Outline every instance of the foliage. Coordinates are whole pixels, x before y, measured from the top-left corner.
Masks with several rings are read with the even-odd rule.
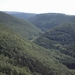
[[[55,57],[56,56],[52,56],[56,54],[54,53],[52,49],[52,51],[44,49],[44,48],[37,45],[31,42],[30,42],[19,35],[14,33],[13,32],[2,25],[0,25],[0,74],[3,75],[72,75],[70,74],[74,75],[74,72],[69,71],[69,69],[58,61]],[[59,58],[61,54],[62,55],[61,53],[59,56]],[[51,55],[52,53],[53,55]]]

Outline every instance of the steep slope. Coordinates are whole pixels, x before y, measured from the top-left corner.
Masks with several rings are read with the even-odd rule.
[[[24,20],[28,19],[37,15],[37,14],[28,13],[16,12],[4,12],[11,15],[12,15],[16,17]]]
[[[5,25],[7,27],[16,32],[24,37],[28,39],[33,39],[33,38],[41,33],[41,30],[35,26],[30,23],[26,21],[24,21],[15,17],[9,15],[2,12],[0,12],[0,23]]]
[[[52,52],[48,50],[46,50],[43,48],[33,43],[28,41],[20,36],[14,33],[8,29],[4,27],[4,26],[0,24],[0,75],[73,75],[75,74],[72,70],[72,72],[66,67],[57,60],[52,56],[51,57]],[[74,60],[75,62],[75,59]]]
[[[37,15],[34,17],[30,19],[29,20],[29,21],[39,28],[40,28],[44,31],[48,31],[47,30],[59,25],[66,22],[70,22],[75,20],[75,16],[72,16],[58,13],[47,13],[45,14],[41,14]]]

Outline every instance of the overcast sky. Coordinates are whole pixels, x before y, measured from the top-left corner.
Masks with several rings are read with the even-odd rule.
[[[36,13],[63,13],[73,15],[75,15],[75,0],[0,0],[0,11],[18,11],[23,12]]]

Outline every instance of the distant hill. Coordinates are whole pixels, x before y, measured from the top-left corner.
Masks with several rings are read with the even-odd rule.
[[[29,19],[29,21],[39,28],[43,30],[43,31],[47,31],[47,30],[59,25],[64,23],[74,21],[75,20],[75,16],[68,15],[57,13],[48,13],[44,14],[39,14],[35,16],[34,17]]]
[[[31,40],[32,39],[37,36],[41,33],[41,30],[32,24],[28,22],[17,18],[10,15],[6,14],[2,12],[0,12],[0,23],[5,25],[5,26],[9,28],[15,32],[16,32],[26,38]]]
[[[45,47],[45,48],[49,49],[53,48],[52,49],[60,50],[63,54],[64,53],[73,57],[75,57],[75,22],[69,22],[71,23],[66,23],[58,26],[51,29],[47,32],[38,37],[35,41],[35,42],[41,46]]]
[[[21,19],[26,20],[37,15],[38,14],[29,13],[17,12],[4,12],[6,13],[14,16]]]
[[[75,62],[75,58],[74,60],[72,57],[70,57],[63,55],[59,52],[54,52],[53,50],[51,51],[47,50],[42,47],[35,44],[31,42],[30,42],[22,37],[20,35],[16,34],[9,29],[0,24],[0,75],[74,75],[75,73],[74,71],[72,71],[65,66],[57,60],[52,56],[56,56],[60,58],[60,56],[63,60],[64,58],[68,59],[67,62],[68,61],[70,60],[67,58],[70,58],[71,63],[72,62],[72,58]]]

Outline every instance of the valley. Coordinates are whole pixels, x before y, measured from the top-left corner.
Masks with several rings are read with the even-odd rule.
[[[75,16],[68,15],[56,13],[37,14],[26,13],[14,12],[13,12],[0,12],[0,75],[75,75]]]

